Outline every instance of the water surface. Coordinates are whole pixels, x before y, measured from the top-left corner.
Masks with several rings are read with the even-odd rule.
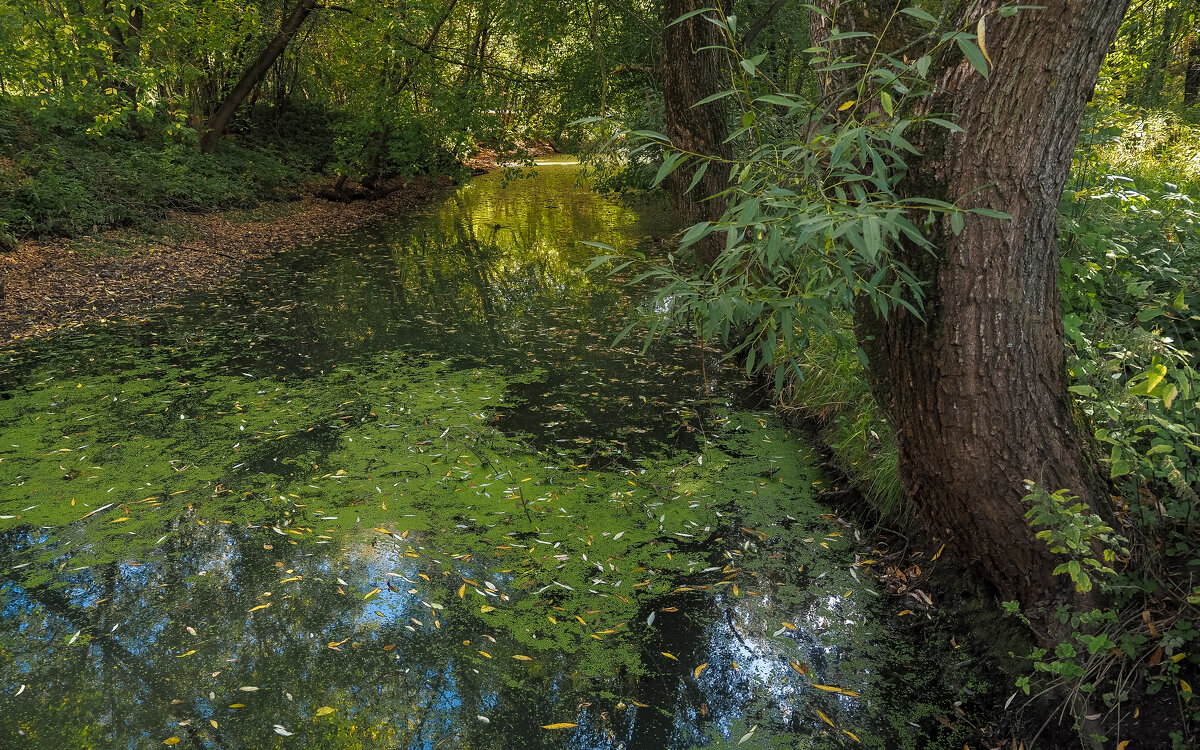
[[[961,747],[969,730],[953,703],[970,700],[970,677],[906,631],[871,582],[871,542],[813,497],[824,483],[807,447],[755,401],[748,384],[712,352],[677,340],[612,344],[642,292],[587,268],[592,240],[651,252],[675,228],[662,205],[630,207],[576,187],[574,166],[546,164],[535,177],[505,186],[499,173],[477,179],[422,215],[285,254],[230,284],[139,320],[67,331],[5,354],[0,379],[0,746],[19,748],[424,748]]]

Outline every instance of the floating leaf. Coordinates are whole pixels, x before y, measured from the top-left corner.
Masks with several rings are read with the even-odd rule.
[[[325,716],[333,713],[337,710],[328,706],[321,706],[316,710],[315,715],[317,717]]]
[[[487,652],[481,650],[477,652],[486,658],[492,658],[492,656]]]
[[[173,746],[179,743],[182,740],[178,737],[173,736],[164,740],[162,744]]]
[[[482,613],[487,613],[495,610],[497,608],[487,605],[482,605],[480,609]]]
[[[678,661],[678,658],[672,654],[668,652],[660,652],[662,655],[673,660]]]
[[[704,662],[696,667],[693,672],[694,678],[698,679],[703,671],[708,667],[708,662]]]
[[[254,686],[242,686],[237,689],[246,692],[251,692],[258,691],[260,687]]]
[[[861,742],[857,736],[852,732],[845,729],[840,730],[857,742]],[[1117,749],[1120,750],[1120,748]]]
[[[785,622],[781,622],[781,625],[786,628],[792,630],[797,630],[797,626],[792,623],[784,621]]]
[[[189,656],[198,652],[194,649],[181,654],[176,655],[176,658],[181,658]]]
[[[465,583],[461,585],[458,591],[458,595],[460,599],[464,598],[466,589],[466,585]]]
[[[824,713],[817,709],[816,712],[821,719],[826,723],[832,727],[836,728],[836,725]]]
[[[364,596],[364,601],[381,592],[382,591],[380,588],[376,588]]]
[[[789,663],[792,669],[803,676],[807,677],[808,673],[807,664],[800,665],[793,661]]]
[[[542,725],[542,728],[552,730],[562,730],[576,727],[578,724],[567,722],[562,722],[545,725]]]
[[[219,729],[219,725],[217,721],[215,720],[210,719],[209,722],[211,726],[215,729]]]
[[[278,734],[282,736],[291,736],[295,733],[289,731],[281,725],[277,724],[274,727],[274,731]]]
[[[858,697],[857,693],[838,687],[814,683],[811,683],[813,687],[823,691],[837,693],[853,697]]]
[[[995,67],[991,59],[986,46],[986,31],[985,16],[981,16],[978,21],[976,31],[977,39],[977,43],[982,54],[989,65]]]
[[[265,604],[259,605],[252,608],[248,611],[252,613],[256,611],[265,609],[270,607],[272,603],[267,603]]]
[[[512,658],[516,660],[527,661],[533,661],[532,657],[525,655],[519,654],[515,654]]]
[[[740,745],[744,743],[750,739],[754,734],[757,728],[756,724],[751,730],[742,735],[737,744]]]

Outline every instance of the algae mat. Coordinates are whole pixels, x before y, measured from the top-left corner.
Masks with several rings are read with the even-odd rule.
[[[574,166],[546,164],[535,177],[510,184],[493,174],[464,187],[427,215],[283,255],[238,282],[136,320],[76,329],[5,354],[0,379],[0,745],[26,748],[422,748],[961,747],[969,726],[935,720],[969,699],[972,677],[898,630],[871,584],[869,547],[852,527],[813,499],[823,480],[802,443],[752,400],[746,383],[709,350],[666,339],[645,351],[611,343],[640,292],[586,271],[591,240],[629,248],[672,231],[667,211],[623,205],[578,187]]]

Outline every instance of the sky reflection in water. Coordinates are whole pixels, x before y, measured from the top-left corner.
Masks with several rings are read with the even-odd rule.
[[[575,187],[576,166],[541,165],[537,177],[502,188],[500,174],[479,178],[421,217],[287,254],[233,284],[141,321],[69,331],[12,352],[0,370],[0,611],[0,746],[26,748],[143,747],[504,748],[875,747],[961,747],[961,735],[940,723],[969,680],[890,627],[868,576],[854,571],[855,531],[811,498],[823,479],[806,460],[808,450],[767,412],[753,412],[746,384],[705,350],[666,340],[646,351],[611,344],[639,293],[600,274],[585,274],[592,239],[626,247],[673,228],[661,205],[634,209]]]

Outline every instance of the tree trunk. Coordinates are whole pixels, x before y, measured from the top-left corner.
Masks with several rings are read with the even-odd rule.
[[[986,44],[994,65],[988,80],[956,54],[934,80],[942,93],[929,102],[930,111],[953,112],[961,134],[928,125],[915,141],[924,156],[911,160],[901,197],[926,197],[954,201],[982,187],[959,204],[1008,212],[1008,221],[967,215],[965,229],[955,236],[946,217],[934,228],[935,255],[915,248],[900,248],[899,256],[927,283],[924,322],[901,310],[882,320],[861,305],[856,315],[857,334],[870,359],[869,373],[876,398],[886,411],[898,437],[900,477],[932,530],[976,564],[1007,599],[1017,599],[1027,606],[1063,598],[1065,578],[1051,575],[1056,561],[1024,520],[1023,480],[1033,480],[1048,491],[1066,488],[1105,515],[1108,497],[1099,487],[1086,436],[1075,422],[1067,389],[1061,303],[1058,287],[1057,206],[1066,180],[1082,114],[1106,52],[1116,34],[1128,0],[1049,0],[1044,10],[1023,10],[1011,19],[988,13]],[[993,11],[1003,3],[987,0],[952,25],[974,29],[980,11]]]
[[[200,142],[201,150],[209,154],[215,149],[231,119],[238,108],[268,71],[287,46],[317,4],[317,0],[300,0],[289,16],[284,20],[279,31],[267,46],[243,74],[229,95],[212,116],[208,122]]]
[[[1190,107],[1196,104],[1200,95],[1200,37],[1191,43],[1189,48],[1188,61],[1185,76],[1183,94],[1183,107]]]
[[[691,192],[686,191],[694,175],[694,169],[678,168],[663,182],[687,222],[719,221],[727,205],[726,197],[715,197],[727,187],[725,162],[732,158],[731,147],[725,142],[728,135],[725,106],[720,100],[696,107],[695,103],[725,88],[723,77],[724,55],[713,47],[724,43],[716,26],[699,14],[683,22],[671,25],[674,20],[691,11],[713,5],[703,0],[664,0],[663,17],[662,83],[666,118],[666,134],[675,148],[685,152],[717,157]],[[722,249],[719,238],[714,233],[696,245],[696,261],[702,267],[710,266]]]

